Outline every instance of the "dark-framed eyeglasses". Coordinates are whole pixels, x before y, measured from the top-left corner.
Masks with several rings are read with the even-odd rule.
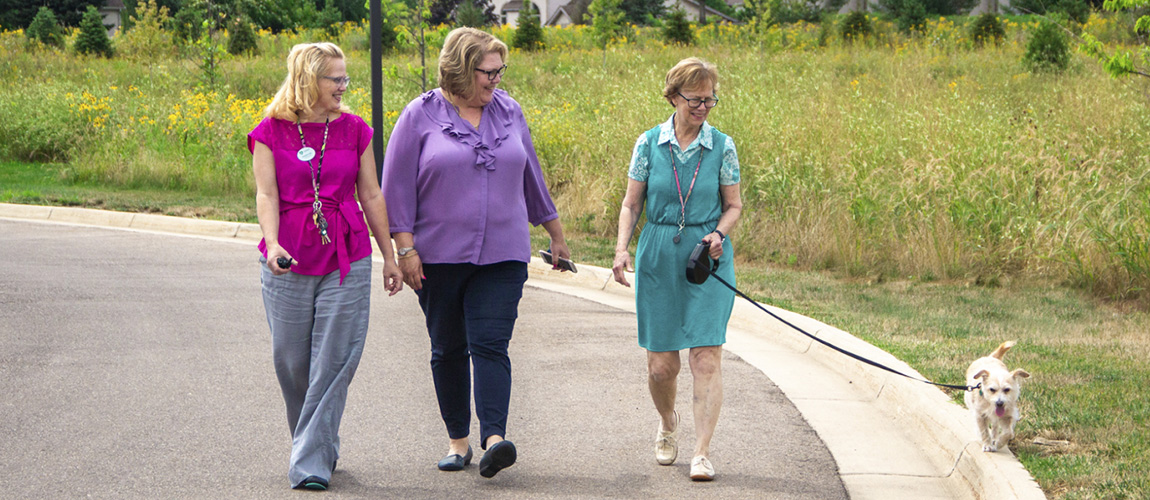
[[[490,70],[485,70],[477,68],[476,67],[476,71],[486,74],[489,82],[495,81],[496,77],[501,77],[505,72],[508,66],[505,64],[500,67],[496,69]]]
[[[322,78],[335,82],[339,86],[349,86],[352,79],[348,76],[338,77],[322,76]]]
[[[685,96],[679,91],[678,95],[685,100],[690,108],[697,108],[701,105],[705,106],[708,109],[715,107],[718,103],[719,99],[715,97],[705,98],[689,98]]]

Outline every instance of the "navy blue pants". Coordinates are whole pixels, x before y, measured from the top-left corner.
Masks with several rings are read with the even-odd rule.
[[[485,448],[487,437],[494,435],[505,436],[511,385],[511,366],[508,350],[527,273],[526,262],[507,261],[489,265],[459,264],[423,264],[425,278],[418,294],[421,307],[425,314],[432,350],[431,367],[441,414],[451,439],[460,439],[469,436],[471,418],[470,397],[473,367],[475,405],[480,424],[481,437],[480,446]]]

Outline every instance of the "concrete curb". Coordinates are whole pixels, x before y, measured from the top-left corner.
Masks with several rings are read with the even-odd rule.
[[[766,373],[795,404],[835,457],[842,478],[852,499],[888,498],[1043,499],[1047,497],[1011,452],[983,453],[968,413],[937,388],[864,365],[811,340],[767,316],[746,301],[738,300],[730,322],[726,348]],[[258,225],[76,208],[21,205],[0,203],[0,218],[98,226],[233,240],[255,244],[262,237]],[[529,285],[578,296],[624,310],[634,311],[633,291],[613,282],[610,269],[580,264],[578,274],[556,272],[535,257],[529,268]],[[767,306],[776,315],[837,346],[917,377],[919,373],[895,357],[843,331],[795,313]]]

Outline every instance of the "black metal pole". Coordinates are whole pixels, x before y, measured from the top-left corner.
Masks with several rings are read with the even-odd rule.
[[[373,152],[376,161],[377,179],[382,180],[382,162],[384,153],[383,144],[383,125],[384,113],[382,105],[382,54],[381,41],[382,23],[381,0],[370,0],[370,23],[371,83],[372,115],[372,125],[374,132],[372,140]]]

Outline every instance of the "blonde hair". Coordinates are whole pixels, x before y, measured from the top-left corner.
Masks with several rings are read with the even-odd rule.
[[[488,53],[498,53],[506,63],[509,50],[504,43],[492,35],[474,28],[462,27],[451,31],[445,39],[439,58],[439,84],[442,91],[450,97],[456,96],[462,99],[468,99],[472,97],[477,68]]]
[[[295,121],[312,112],[312,107],[319,98],[319,78],[325,74],[332,59],[345,59],[344,53],[337,45],[327,42],[294,45],[287,57],[287,75],[270,104],[265,109],[265,116]],[[350,112],[350,108],[341,102],[340,112]]]
[[[667,73],[664,96],[673,106],[673,97],[685,89],[691,90],[699,88],[705,83],[711,83],[713,92],[717,92],[719,87],[717,67],[713,64],[695,57],[690,57],[680,61]]]

